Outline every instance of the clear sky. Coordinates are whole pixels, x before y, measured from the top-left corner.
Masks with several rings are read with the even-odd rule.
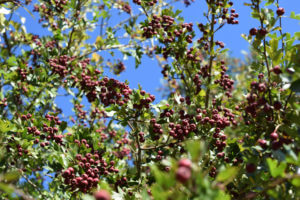
[[[230,49],[230,55],[240,58],[243,58],[242,50],[248,51],[248,42],[241,37],[242,32],[248,34],[250,28],[254,27],[258,27],[259,23],[258,21],[249,17],[252,9],[242,4],[251,2],[248,0],[233,0],[236,12],[239,13],[239,25],[226,25],[216,34],[216,39],[224,42],[226,46],[225,47]],[[133,60],[131,59],[124,61],[127,70],[119,76],[115,76],[108,72],[106,74],[122,81],[129,80],[130,86],[133,88],[137,88],[139,83],[146,91],[156,95],[158,100],[161,95],[157,90],[161,85],[161,80],[162,76],[160,72],[161,70],[156,60],[151,60],[145,56],[142,60],[142,65],[137,69],[135,69]],[[186,22],[191,22],[195,23],[205,22],[205,18],[203,16],[203,11],[207,9],[204,0],[197,0],[188,7],[184,6],[183,2],[174,3],[175,9],[181,9],[184,11],[180,14],[184,17]],[[283,32],[288,32],[293,33],[300,30],[300,24],[295,20],[289,18],[291,11],[293,11],[297,14],[300,13],[300,0],[279,0],[280,6],[284,8],[286,12],[282,20],[283,28]],[[47,30],[41,27],[37,22],[38,18],[33,19],[24,9],[20,11],[20,15],[25,16],[26,20],[25,24],[28,32],[42,35],[47,34]],[[128,15],[124,13],[123,15],[117,15],[112,17],[112,22],[117,22],[123,17],[128,17]],[[65,99],[60,97],[55,101],[64,108],[66,108]],[[91,33],[91,41],[95,41],[98,33]],[[133,12],[137,13],[136,5],[133,8]],[[105,56],[105,54],[101,56]]]
[[[247,41],[241,37],[242,32],[248,34],[250,28],[259,26],[259,22],[256,20],[249,17],[251,12],[250,7],[244,6],[245,2],[250,2],[250,0],[233,0],[236,11],[239,15],[239,25],[225,25],[218,33],[217,31],[216,39],[224,42],[226,46],[225,47],[230,49],[230,55],[240,58],[243,58],[242,50],[248,52],[249,45]],[[161,69],[158,65],[156,60],[152,60],[145,57],[143,60],[142,65],[136,70],[134,67],[134,62],[131,60],[125,62],[127,68],[118,79],[123,80],[129,80],[131,87],[137,88],[139,83],[147,91],[159,97],[160,93],[157,90],[161,84],[160,82],[162,77],[161,72],[160,74]],[[283,32],[288,32],[292,33],[300,31],[300,24],[295,20],[289,18],[291,10],[300,14],[300,0],[281,0],[279,2],[281,7],[284,7],[286,12],[282,20],[283,28]],[[186,8],[182,2],[175,3],[175,9],[183,9],[182,16],[184,16],[186,22],[191,22],[195,23],[205,22],[205,18],[203,16],[203,11],[206,9],[205,0],[194,0],[196,1]]]
[[[140,84],[144,90],[156,96],[156,103],[161,99],[161,94],[157,90],[161,85],[162,76],[161,73],[161,69],[155,59],[152,60],[145,56],[142,58],[142,63],[138,69],[135,69],[134,59],[129,59],[123,61],[126,66],[126,70],[119,76],[115,76],[106,70],[104,74],[122,81],[129,80],[130,86],[132,88],[138,88],[138,84]],[[247,34],[252,27],[258,27],[259,23],[258,21],[249,17],[251,10],[250,8],[242,4],[246,3],[250,3],[250,0],[233,0],[236,12],[239,13],[239,25],[225,25],[216,35],[216,40],[223,41],[226,45],[225,47],[230,49],[229,55],[243,59],[242,51],[248,52],[249,43],[241,37],[242,32]],[[182,1],[174,4],[175,8],[173,9],[179,9],[184,11],[180,14],[185,18],[185,22],[193,22],[194,24],[201,23],[205,23],[205,19],[202,12],[207,9],[204,0],[194,0],[196,1],[186,8]],[[283,32],[288,32],[293,33],[300,30],[300,25],[296,20],[288,18],[293,10],[296,14],[300,14],[300,0],[279,0],[280,7],[284,8],[286,12],[282,19],[283,28]],[[26,18],[25,25],[28,32],[35,34],[44,35],[49,33],[46,28],[41,28],[41,25],[37,22],[39,18],[30,16],[22,7],[19,11],[19,16],[15,15],[14,18],[18,20],[21,16]],[[70,103],[71,97],[58,97],[55,101],[63,110],[66,115],[72,114],[72,106]],[[128,17],[126,13],[117,16],[117,10],[115,15],[113,15],[111,19],[111,23],[116,23]],[[96,40],[98,30],[91,34],[91,42]],[[136,13],[140,12],[135,4],[133,7],[133,12]],[[104,57],[108,57],[108,53],[102,52],[99,54]],[[29,10],[32,11],[34,7],[30,6]],[[37,1],[33,0],[33,4]],[[118,59],[122,59],[121,55]],[[276,11],[275,7],[272,8]]]

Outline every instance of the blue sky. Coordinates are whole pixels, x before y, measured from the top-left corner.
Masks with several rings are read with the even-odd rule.
[[[244,2],[249,4],[250,0],[234,0],[234,7],[237,13],[239,13],[239,25],[225,25],[216,35],[216,39],[224,42],[226,46],[225,47],[230,49],[229,54],[235,57],[243,58],[242,51],[248,51],[249,43],[241,37],[242,32],[248,34],[250,28],[254,27],[258,27],[259,23],[258,21],[249,17],[251,11],[250,7],[244,6]],[[130,86],[133,88],[137,88],[139,83],[147,92],[156,95],[158,100],[161,95],[157,90],[161,85],[161,80],[162,76],[160,72],[161,70],[156,60],[152,60],[145,57],[142,60],[142,65],[137,69],[135,69],[133,59],[126,60],[124,62],[126,66],[126,71],[119,76],[115,76],[108,72],[106,74],[122,81],[129,80]],[[184,17],[186,22],[192,22],[195,24],[201,22],[205,22],[205,18],[203,16],[203,11],[206,10],[205,0],[196,0],[188,7],[184,6],[183,2],[174,3],[175,9],[181,9],[184,11],[180,14]],[[279,3],[281,7],[285,8],[286,13],[282,19],[283,28],[283,32],[288,32],[293,33],[300,30],[300,26],[297,20],[291,19],[289,17],[291,12],[300,13],[300,0],[281,0]],[[20,15],[25,16],[26,20],[25,24],[28,32],[42,35],[47,34],[47,30],[41,27],[37,22],[38,18],[34,19],[23,9],[20,10]],[[125,14],[113,16],[111,22],[116,23],[129,15]],[[55,101],[64,107],[66,102],[64,98],[60,97]],[[91,33],[91,41],[95,41],[98,31],[95,33]],[[137,13],[136,6],[133,7],[133,12]],[[105,53],[101,55],[105,57]],[[121,61],[122,57],[120,57]]]

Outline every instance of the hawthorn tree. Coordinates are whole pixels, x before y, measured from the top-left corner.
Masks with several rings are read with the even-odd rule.
[[[206,20],[195,23],[186,22],[179,12],[172,5],[178,1],[136,0],[131,1],[65,0],[42,0],[36,1],[0,0],[0,75],[0,145],[0,199],[94,199],[98,200],[123,199],[298,199],[299,195],[300,180],[299,123],[300,45],[296,42],[300,36],[300,31],[293,35],[284,31],[283,17],[287,15],[278,0],[248,0],[244,3],[252,12],[250,16],[258,21],[256,27],[249,27],[249,32],[241,35],[250,43],[250,56],[244,61],[229,57],[224,43],[215,36],[225,26],[237,27],[239,14],[230,0],[206,0],[207,7],[202,9]],[[126,68],[123,58],[135,59],[135,67],[143,67],[143,58],[148,57],[158,60],[154,63],[162,68],[164,98],[158,98],[142,89],[130,88],[128,83],[109,77],[110,73],[121,74]],[[73,114],[66,114],[54,101],[60,96],[72,98]],[[46,33],[38,35],[27,32],[24,14],[30,14],[31,22],[42,26]],[[180,7],[193,5],[193,1],[185,0]],[[300,20],[300,15],[292,12],[290,18]],[[96,32],[97,37],[91,37]]]

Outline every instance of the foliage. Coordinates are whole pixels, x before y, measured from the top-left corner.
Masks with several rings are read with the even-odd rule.
[[[206,0],[207,10],[203,12],[207,21],[196,24],[185,22],[180,10],[175,10],[171,2],[152,0],[115,1],[81,0],[71,0],[0,1],[0,60],[1,64],[0,71],[0,199],[203,199],[295,199],[299,197],[300,178],[299,123],[300,46],[297,42],[300,32],[293,34],[285,33],[282,18],[286,13],[277,0],[249,0],[244,4],[252,10],[251,17],[257,20],[257,28],[249,27],[249,33],[241,35],[248,42],[251,48],[250,53],[245,62],[229,57],[223,42],[217,40],[215,34],[225,26],[236,26],[239,22],[233,3],[227,0]],[[155,58],[162,69],[164,98],[160,100],[143,90],[141,86],[137,89],[130,88],[129,84],[106,76],[105,68],[118,75],[127,69],[123,61],[128,58],[135,60],[135,67],[142,67],[144,57]],[[72,99],[73,110],[71,114],[62,112],[62,108],[54,102],[60,96]],[[35,35],[26,30],[25,20],[42,25],[45,34]],[[290,18],[300,20],[299,14],[292,12]],[[189,7],[194,1],[184,0],[185,5]],[[97,31],[97,37],[91,37]]]

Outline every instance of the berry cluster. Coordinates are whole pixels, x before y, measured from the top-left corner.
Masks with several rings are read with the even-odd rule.
[[[193,83],[194,83],[196,87],[196,90],[195,94],[198,94],[201,90],[202,81],[200,79],[199,74],[196,74],[193,79]]]
[[[247,104],[245,108],[246,113],[251,114],[252,117],[256,117],[258,112],[259,113],[266,114],[270,113],[274,110],[272,109],[279,110],[282,108],[282,103],[278,100],[273,102],[273,109],[272,107],[265,97],[264,97],[266,92],[268,89],[267,83],[265,82],[264,81],[263,76],[264,78],[263,74],[259,74],[259,82],[253,81],[251,83],[251,91],[247,96]],[[273,67],[276,69],[272,71],[277,74],[278,73],[280,73],[278,67]],[[266,118],[270,120],[272,119],[270,118]]]
[[[70,72],[68,71],[72,69],[70,64],[68,64],[76,58],[74,56],[70,57],[67,55],[63,55],[58,58],[54,58],[49,60],[50,67],[52,68],[52,72],[55,74],[58,74],[61,78],[65,78],[64,77]]]
[[[169,123],[169,127],[171,130],[169,132],[170,135],[174,138],[178,140],[179,140],[183,141],[185,137],[186,137],[190,134],[188,133],[195,131],[197,127],[196,128],[196,124],[192,123],[189,122],[188,117],[184,116],[187,119],[182,119],[180,123],[176,124],[172,123]],[[184,112],[179,112],[182,113]],[[183,116],[182,114],[181,116]]]
[[[131,12],[131,6],[129,4],[125,3],[122,5],[122,10],[127,13],[130,14]]]
[[[217,155],[218,158],[221,158],[225,156],[225,153],[220,151],[223,151],[226,146],[226,141],[227,137],[224,133],[220,133],[220,129],[218,128],[216,128],[214,135],[213,133],[214,140],[215,138],[214,143],[215,147],[216,145],[217,150],[219,153]]]
[[[86,119],[86,117],[87,111],[84,111],[82,108],[85,106],[81,104],[76,104],[75,107],[75,112],[78,119],[82,120]]]
[[[53,2],[46,2],[42,3],[39,5],[35,4],[34,7],[33,12],[39,12],[41,18],[39,19],[39,23],[46,21],[46,23],[42,25],[50,26],[53,30],[57,30],[58,28],[58,26],[55,20],[51,20],[51,19],[56,18],[61,18],[63,21],[68,22],[68,20],[69,19],[65,18],[65,13],[67,13],[68,12],[64,12],[67,8],[66,6],[68,2],[69,1],[63,0],[56,0]]]
[[[147,93],[143,90],[141,90],[140,93],[141,96],[145,98],[143,98],[139,99],[139,102],[133,104],[133,108],[140,110],[144,108],[145,108],[149,109],[150,107],[150,103],[151,103],[155,100],[155,96],[148,93],[146,94]]]
[[[115,184],[115,187],[119,187],[117,186],[122,187],[123,187],[127,186],[128,182],[126,177],[122,177],[118,179]]]
[[[78,167],[79,169],[77,173],[73,167],[70,167],[62,172],[62,177],[64,177],[64,182],[71,187],[71,190],[75,190],[78,189],[83,192],[85,193],[87,192],[94,187],[96,187],[98,183],[101,176],[106,176],[110,173],[118,173],[118,170],[114,168],[115,163],[116,162],[112,161],[108,164],[102,157],[102,154],[97,151],[96,150],[93,154],[91,153],[86,153],[85,156],[78,154],[76,155],[76,159]],[[82,174],[79,176],[75,174]]]
[[[51,41],[50,41],[45,44],[45,48],[54,49],[57,45],[57,41],[53,40]]]
[[[123,62],[121,62],[117,63],[115,66],[114,64],[114,68],[113,71],[114,69],[114,74],[118,75],[123,72],[126,68],[126,67]]]
[[[76,139],[75,138],[74,143],[75,143],[80,147],[81,146],[85,146],[86,148],[90,148],[90,143],[89,145],[86,139],[83,139],[80,141]]]
[[[166,117],[167,118],[171,117],[174,113],[174,110],[172,109],[163,109],[165,110],[161,113],[160,114],[160,118],[162,119]]]
[[[221,70],[221,75],[220,79],[216,80],[215,79],[215,84],[219,84],[226,92],[226,96],[231,97],[231,92],[233,89],[234,81],[231,79],[230,78],[227,74],[225,74],[227,70],[226,66],[224,64],[226,63],[223,61],[221,61],[221,65],[220,67],[222,71]]]
[[[237,123],[234,118],[234,115],[229,109],[225,108],[222,109],[219,105],[217,108],[218,109],[213,109],[211,113],[211,118],[209,115],[206,110],[197,109],[198,114],[199,113],[196,117],[196,120],[200,122],[202,124],[210,124],[210,125],[220,129],[222,130],[231,125],[230,124],[231,122],[234,126]],[[223,112],[223,116],[219,113]],[[202,112],[202,116],[201,114]]]
[[[43,141],[43,139],[47,139],[48,141],[46,142],[41,142],[39,146],[44,147],[50,144],[49,141],[50,140],[52,140],[56,142],[57,144],[62,145],[63,145],[63,140],[64,136],[62,135],[57,135],[57,134],[59,130],[55,125],[59,125],[62,123],[57,116],[52,116],[48,114],[46,114],[45,117],[51,124],[51,126],[48,126],[45,122],[43,125],[42,131],[47,134],[41,134],[41,132],[35,126],[31,127],[27,127],[27,130],[28,132],[40,137]],[[39,143],[39,139],[37,137],[34,141],[35,145]]]
[[[147,6],[152,6],[158,2],[157,0],[146,0],[148,1],[144,1],[143,3]],[[133,0],[134,3],[138,5],[141,5],[142,4],[142,1],[140,0]]]
[[[224,17],[227,19],[227,23],[230,24],[238,24],[239,22],[239,21],[235,19],[239,17],[239,14],[237,13],[235,13],[235,9],[231,9],[230,13],[231,11],[231,13],[229,17]],[[229,9],[225,8],[223,9],[223,13],[224,15],[222,17],[227,14],[228,10]]]
[[[212,178],[216,177],[217,173],[217,170],[215,166],[212,166],[209,172],[209,176],[214,177]]]
[[[265,35],[269,32],[264,28],[261,28],[257,30],[256,28],[251,28],[249,32],[250,35],[253,36],[258,35],[256,36],[262,37],[267,36]]]
[[[158,15],[153,15],[153,19],[151,21],[147,26],[143,28],[143,37],[150,38],[157,34],[160,29],[163,28],[165,31],[169,29],[174,22],[174,18],[170,17],[171,16],[164,15],[161,17],[156,16]]]
[[[108,106],[112,104],[116,104],[120,106],[121,106],[129,101],[129,95],[132,94],[132,90],[129,87],[129,86],[115,79],[111,78],[104,77],[99,83],[99,86],[101,86],[101,93],[99,96],[102,103],[106,106]]]
[[[257,141],[258,145],[262,147],[262,148],[266,150],[268,147],[269,146],[267,141],[270,140],[270,145],[271,149],[276,150],[280,149],[283,145],[284,144],[286,144],[287,145],[292,143],[293,141],[286,133],[280,134],[276,131],[274,131],[265,139],[258,139]]]
[[[1,106],[6,107],[8,105],[7,102],[7,98],[2,98],[4,99],[0,100],[0,107],[3,107]]]
[[[157,123],[155,118],[152,118],[150,121],[150,133],[152,133],[151,136],[153,140],[158,140],[163,133],[163,130],[161,124]]]
[[[97,97],[96,86],[100,83],[96,80],[98,79],[97,76],[92,76],[85,74],[87,73],[82,73],[81,76],[80,86],[83,91],[86,91],[87,95],[86,95],[89,102],[94,102]]]
[[[22,156],[24,154],[22,153],[27,154],[30,152],[26,149],[24,149],[20,146],[22,145],[17,144],[16,147],[17,147],[18,155],[18,156]]]
[[[119,150],[119,151],[114,152],[114,154],[117,158],[122,159],[126,157],[128,157],[129,161],[131,158],[130,152],[131,154],[131,152],[129,148],[124,147],[120,149]]]
[[[22,81],[25,81],[27,78],[28,73],[27,69],[24,69],[18,68],[18,73],[20,76]]]

